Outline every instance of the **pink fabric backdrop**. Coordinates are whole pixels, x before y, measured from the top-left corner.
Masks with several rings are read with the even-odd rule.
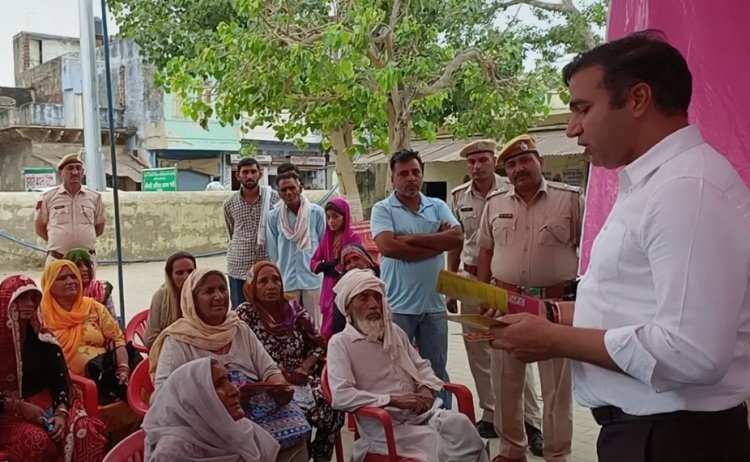
[[[687,60],[693,75],[693,96],[690,111],[690,120],[701,127],[704,138],[716,149],[727,156],[746,182],[750,185],[750,0],[612,0],[607,35],[609,40],[616,39],[635,31],[646,29],[659,29],[665,33],[670,43],[680,49]],[[616,172],[594,167],[591,173],[588,189],[581,260],[581,274],[588,266],[592,243],[604,222],[616,197],[619,179]]]

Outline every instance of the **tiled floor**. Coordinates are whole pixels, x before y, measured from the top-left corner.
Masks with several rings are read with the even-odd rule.
[[[124,270],[124,281],[127,319],[148,307],[153,293],[163,283],[163,262],[125,265]],[[595,444],[599,429],[586,408],[576,407],[574,411],[574,437],[572,462],[596,462]],[[465,384],[474,390],[474,384],[467,363],[466,355],[461,337],[456,335],[450,335],[448,370],[453,382]],[[116,286],[117,278],[117,270],[115,266],[103,266],[98,269],[97,277],[110,281]],[[225,257],[212,257],[198,260],[200,266],[226,270]],[[41,271],[23,271],[23,273],[39,281]],[[497,440],[491,440],[491,454],[496,456],[498,449]],[[347,448],[351,443],[352,435],[346,432],[343,440]],[[0,280],[13,272],[3,268],[0,272]],[[461,330],[455,325],[451,325],[451,333],[457,333]],[[114,295],[115,302],[119,307],[119,296],[116,288]],[[544,459],[530,456],[529,461],[540,461]]]

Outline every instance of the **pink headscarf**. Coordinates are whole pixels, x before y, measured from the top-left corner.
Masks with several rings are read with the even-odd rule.
[[[334,242],[336,233],[327,226],[322,239],[311,260],[311,270],[316,273],[318,265],[324,262],[340,258],[342,249],[349,244],[361,244],[361,238],[352,228],[352,218],[348,201],[342,197],[336,197],[329,202],[337,213],[341,213],[344,218],[341,239],[337,248]],[[323,319],[321,331],[324,337],[328,338],[332,335],[334,300],[333,288],[338,280],[338,276],[325,275],[323,279],[320,302],[321,312]]]
[[[313,260],[316,260],[315,256],[319,256],[323,260],[331,260],[339,257],[341,249],[346,245],[352,243],[362,243],[358,234],[356,234],[352,228],[352,219],[349,202],[343,197],[336,197],[327,203],[333,205],[335,211],[344,216],[344,221],[340,246],[338,250],[339,255],[335,255],[334,242],[335,233],[327,226]]]

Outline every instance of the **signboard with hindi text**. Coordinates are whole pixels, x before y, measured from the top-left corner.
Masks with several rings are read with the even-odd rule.
[[[57,181],[55,168],[51,167],[42,167],[38,168],[24,168],[23,171],[25,190],[28,191],[37,191],[44,188],[47,188],[56,186]]]
[[[149,192],[177,191],[177,169],[173,167],[166,168],[144,169],[142,172],[142,191]]]

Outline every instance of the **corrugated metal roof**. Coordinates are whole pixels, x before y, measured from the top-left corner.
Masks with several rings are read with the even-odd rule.
[[[424,162],[448,162],[461,160],[459,153],[464,146],[481,137],[475,137],[461,140],[448,137],[439,139],[432,143],[423,140],[415,141],[412,145],[412,149],[418,151]],[[566,137],[564,129],[548,129],[529,132],[537,139],[539,152],[543,157],[552,156],[574,155],[583,153],[583,147],[577,145],[576,139]],[[375,163],[387,163],[390,156],[384,155],[382,151],[375,151],[356,160],[354,164],[361,165]]]

